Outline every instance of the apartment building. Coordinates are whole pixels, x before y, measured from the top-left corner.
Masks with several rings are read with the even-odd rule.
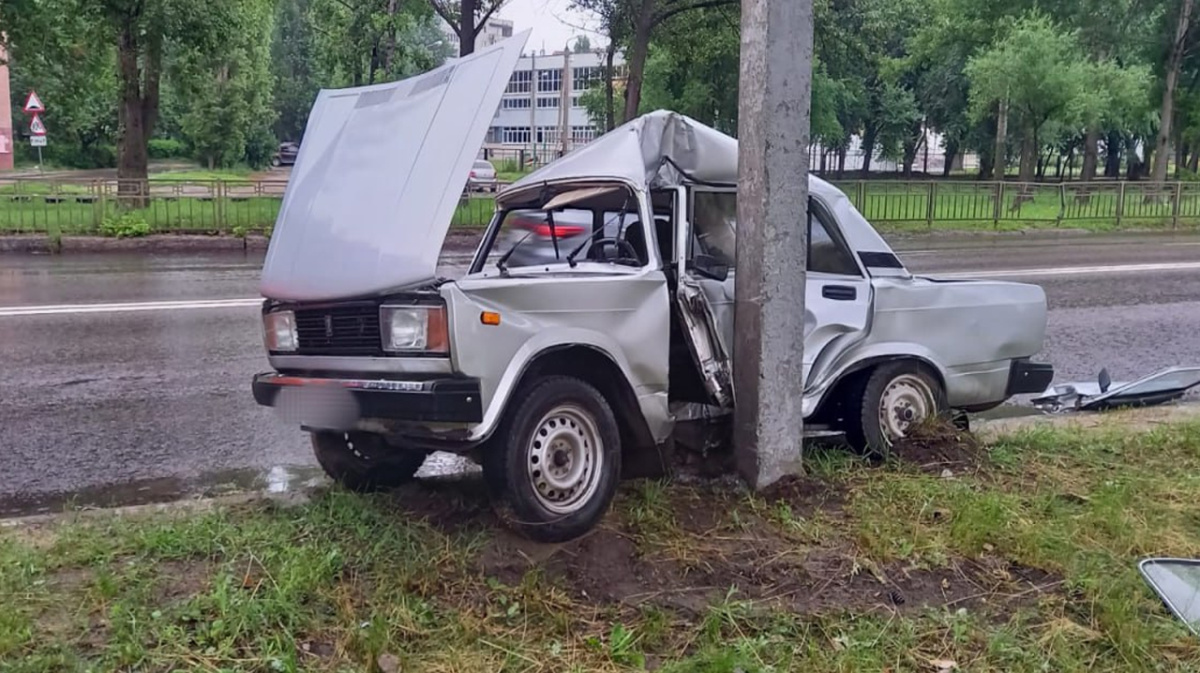
[[[484,148],[493,156],[510,156],[523,151],[542,160],[569,151],[574,147],[589,142],[597,136],[599,131],[588,115],[581,102],[581,96],[592,86],[603,82],[605,55],[603,51],[591,51],[580,53],[531,54],[521,58],[512,76],[488,133]],[[618,54],[613,63],[619,78],[623,71],[624,59]]]

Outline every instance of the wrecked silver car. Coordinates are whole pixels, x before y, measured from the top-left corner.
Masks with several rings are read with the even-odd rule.
[[[486,480],[516,528],[536,540],[564,540],[580,535],[598,522],[610,504],[624,463],[669,444],[677,421],[702,409],[724,414],[735,405],[730,360],[734,321],[737,141],[676,113],[658,112],[641,117],[525,177],[498,195],[495,213],[466,275],[453,282],[435,277],[438,257],[467,174],[523,43],[521,36],[406,82],[320,94],[273,235],[262,278],[266,346],[273,371],[256,376],[252,386],[258,403],[275,407],[311,433],[318,460],[332,478],[354,490],[386,489],[411,479],[429,453],[442,450],[470,456],[482,464]],[[914,277],[839,189],[811,177],[803,414],[815,432],[841,432],[859,450],[884,454],[912,425],[946,410],[987,410],[1014,395],[1046,390],[1053,369],[1028,360],[1042,349],[1046,317],[1045,293],[1037,286],[989,281],[951,281]]]

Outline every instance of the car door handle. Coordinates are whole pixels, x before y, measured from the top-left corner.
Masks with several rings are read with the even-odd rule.
[[[857,292],[856,288],[852,286],[836,285],[826,285],[822,287],[822,296],[827,299],[838,301],[854,301],[857,297]]]

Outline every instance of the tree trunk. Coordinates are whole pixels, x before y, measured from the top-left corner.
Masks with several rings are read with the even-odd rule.
[[[1120,177],[1121,163],[1121,150],[1123,143],[1123,138],[1119,132],[1110,132],[1107,139],[1106,145],[1105,178],[1117,179]]]
[[[1176,29],[1166,65],[1166,73],[1160,115],[1160,128],[1155,147],[1155,154],[1151,178],[1157,183],[1166,182],[1170,156],[1169,147],[1172,136],[1172,124],[1175,112],[1175,95],[1181,68],[1185,53],[1185,42],[1190,24],[1192,11],[1196,0],[1183,0]]]
[[[1032,126],[1027,126],[1023,133],[1020,162],[1019,175],[1019,182],[1028,183],[1034,180],[1038,161],[1038,157],[1036,133]]]
[[[953,169],[953,165],[957,158],[958,154],[958,142],[947,140],[945,144],[946,148],[945,153],[945,163],[943,169],[943,177],[949,177],[951,174]]]
[[[1098,129],[1092,128],[1087,131],[1084,142],[1084,155],[1081,175],[1080,180],[1084,182],[1090,182],[1095,181],[1098,164],[1098,147],[1100,134]]]
[[[630,58],[628,65],[628,75],[626,81],[624,121],[628,122],[638,116],[644,73],[653,26],[654,10],[658,0],[641,0],[641,5],[636,22]]]
[[[845,167],[848,149],[846,145],[843,145],[838,148],[837,153],[838,164],[837,167],[837,179],[839,180],[843,179],[845,172]]]
[[[1175,172],[1174,176],[1176,180],[1182,180],[1188,151],[1188,147],[1186,142],[1181,137],[1177,137],[1176,142],[1176,151]]]
[[[828,152],[823,146],[820,150],[819,169],[819,173],[823,175],[827,174],[828,158]]]
[[[459,26],[458,34],[460,43],[460,57],[468,56],[475,51],[476,33],[475,21],[478,7],[478,0],[461,0]],[[536,75],[534,81],[536,87]]]
[[[993,170],[993,179],[1000,181],[1005,180],[1007,164],[1006,160],[1007,150],[1008,110],[1008,100],[1002,100],[999,105],[998,111],[995,148],[993,158],[994,163]]]
[[[397,8],[397,0],[388,0],[386,11],[388,19],[387,22],[387,38],[385,42],[383,65],[387,78],[390,79],[394,76],[393,69],[396,46],[396,27],[394,22],[394,18]]]
[[[139,60],[141,48],[136,20],[131,18],[118,31],[118,74],[120,87],[118,169],[118,194],[120,207],[138,209],[147,207],[146,181],[148,177],[148,134],[145,103],[142,93],[142,81]]]
[[[1200,173],[1200,145],[1193,150],[1190,160],[1188,163],[1188,170],[1193,174]]]
[[[1129,136],[1125,140],[1127,162],[1126,171],[1126,176],[1129,181],[1137,181],[1141,176],[1142,170],[1146,162],[1139,158],[1134,150],[1137,144],[1135,137]]]
[[[374,85],[376,79],[376,75],[380,64],[378,44],[372,47],[369,60],[368,75],[368,84]]]
[[[871,168],[871,162],[873,158],[875,146],[878,138],[878,130],[873,124],[868,123],[864,131],[864,135],[862,140],[863,162],[861,169],[861,176],[865,178],[869,177]]]
[[[614,62],[616,46],[614,40],[610,39],[606,51],[605,84],[605,97],[606,131],[612,131],[616,126],[615,114],[614,67]]]

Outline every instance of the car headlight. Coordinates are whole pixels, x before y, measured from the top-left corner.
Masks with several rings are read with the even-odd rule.
[[[294,352],[298,350],[298,339],[294,312],[289,311],[268,312],[264,317],[264,339],[267,350],[271,352]]]
[[[448,324],[445,307],[440,306],[383,306],[380,310],[380,319],[382,342],[382,347],[385,351],[397,353],[424,353],[445,354],[449,352]]]

